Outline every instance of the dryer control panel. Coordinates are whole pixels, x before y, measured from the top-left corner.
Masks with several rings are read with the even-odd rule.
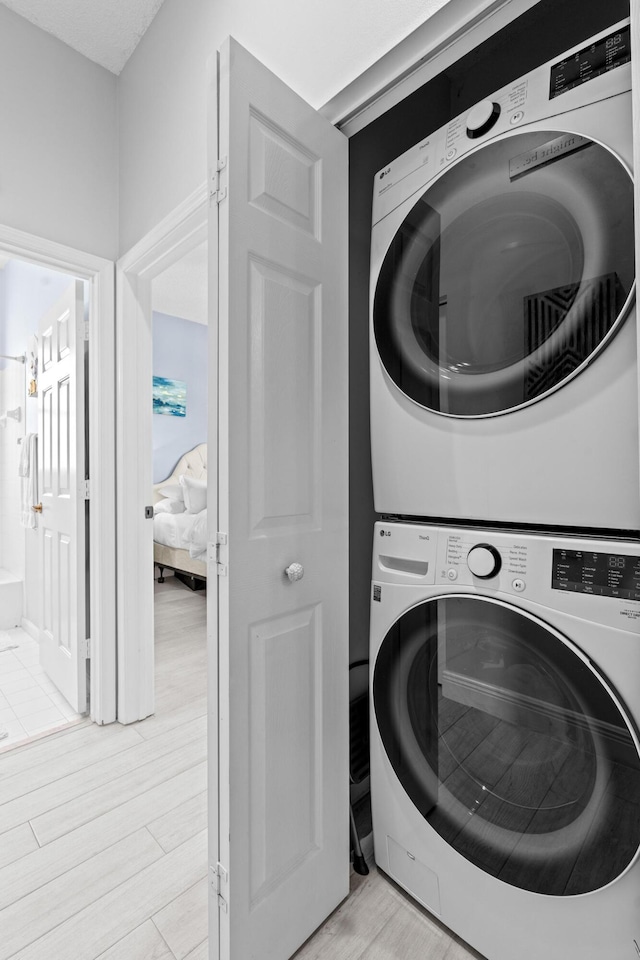
[[[562,114],[631,90],[630,29],[628,19],[596,35],[587,47],[582,44],[566,52],[561,59],[548,62],[499,90],[424,139],[374,175],[372,224],[378,222],[403,202],[425,187],[442,172],[469,152],[497,136],[515,132],[526,125],[544,120],[550,130],[562,129]]]
[[[631,60],[631,46],[630,23],[599,39],[553,65],[550,71],[550,85],[549,98],[553,99],[567,91],[609,71],[625,64]]]

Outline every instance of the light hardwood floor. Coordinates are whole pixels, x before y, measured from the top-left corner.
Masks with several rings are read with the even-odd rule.
[[[0,960],[207,960],[206,809],[206,687],[205,594],[191,592],[169,577],[164,585],[156,585],[156,716],[135,725],[99,727],[88,723],[0,754]],[[373,869],[368,879],[352,875],[352,895],[296,954],[296,960],[470,960],[477,957]]]

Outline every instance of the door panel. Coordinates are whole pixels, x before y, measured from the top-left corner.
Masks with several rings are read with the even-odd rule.
[[[85,477],[85,407],[84,306],[83,285],[81,281],[71,281],[65,293],[41,320],[39,326],[40,354],[39,399],[39,487],[42,512],[38,520],[43,591],[43,607],[40,637],[40,660],[47,674],[72,707],[81,714],[87,707],[86,657],[84,647],[86,632],[85,500],[82,488]]]
[[[231,960],[286,960],[348,893],[348,748],[347,307],[346,280],[347,247],[347,140],[232,39],[220,51],[217,159],[221,159],[220,193],[212,206],[212,267],[220,285],[212,308],[218,313],[218,529],[229,537],[220,549],[223,576],[217,576],[218,643],[211,673],[213,743],[218,752],[211,812],[219,811],[217,846],[211,846],[212,871],[222,864],[219,956]],[[284,571],[295,561],[303,565],[303,578],[291,581]],[[217,914],[211,924],[211,944],[218,936]]]
[[[251,900],[252,907],[272,892],[295,868],[321,847],[321,771],[318,766],[322,700],[320,658],[321,622],[317,606],[252,625],[250,638],[251,716],[250,741],[251,745],[250,768]]]
[[[251,392],[251,449],[254,461],[250,476],[253,529],[252,536],[263,536],[266,530],[284,532],[288,529],[317,526],[318,491],[315,466],[319,458],[321,398],[319,394],[318,365],[320,361],[320,286],[313,281],[295,276],[279,268],[250,259],[250,301],[249,305],[251,354],[250,388]]]

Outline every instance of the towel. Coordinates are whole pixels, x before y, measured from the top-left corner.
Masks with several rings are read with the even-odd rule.
[[[33,434],[28,434],[23,438],[18,469],[18,475],[21,477],[29,477],[30,461],[30,454],[31,450],[30,439]]]
[[[22,469],[22,463],[23,457],[28,463],[28,472],[22,476],[21,485],[21,500],[22,506],[21,525],[26,528],[32,529],[37,526],[35,513],[32,509],[38,502],[37,475],[37,435],[31,432],[23,439],[23,448],[28,447],[26,457],[24,448],[22,452],[20,469]]]

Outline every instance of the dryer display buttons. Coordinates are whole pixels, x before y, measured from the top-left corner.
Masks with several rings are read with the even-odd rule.
[[[481,579],[488,579],[497,575],[502,565],[502,559],[500,554],[496,548],[489,544],[479,544],[471,548],[467,556],[467,564],[472,574]]]
[[[466,132],[468,137],[472,139],[478,138],[491,129],[495,124],[500,116],[501,108],[499,104],[485,99],[472,108],[466,119]]]

